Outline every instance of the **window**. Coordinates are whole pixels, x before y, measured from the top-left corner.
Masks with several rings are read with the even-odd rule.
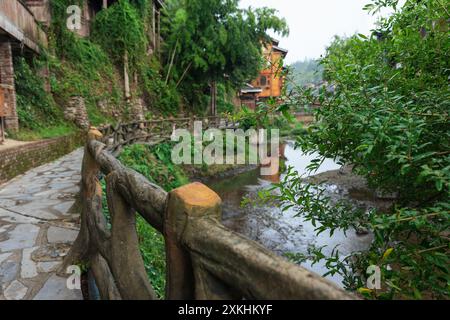
[[[266,86],[267,84],[267,80],[266,76],[261,76],[260,81],[260,85],[262,86]]]

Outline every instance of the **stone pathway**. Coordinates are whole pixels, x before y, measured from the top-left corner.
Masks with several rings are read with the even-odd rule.
[[[81,290],[68,290],[66,284],[66,278],[57,276],[55,272],[78,234],[79,215],[69,213],[79,189],[81,163],[84,149],[79,149],[52,163],[33,169],[3,185],[0,185],[0,300],[20,300],[24,299],[47,300],[75,300],[82,299]]]

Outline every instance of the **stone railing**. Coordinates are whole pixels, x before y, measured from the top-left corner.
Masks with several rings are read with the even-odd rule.
[[[136,213],[142,216],[147,222],[164,235],[166,254],[166,299],[353,299],[354,297],[323,278],[278,256],[260,245],[228,229],[221,224],[221,198],[202,183],[193,183],[168,193],[158,186],[149,182],[146,178],[121,164],[102,141],[113,139],[113,146],[136,142],[129,128],[134,125],[138,132],[143,128],[138,124],[122,126],[118,129],[102,128],[102,132],[109,132],[113,137],[104,136],[97,128],[89,131],[82,167],[81,199],[82,205],[80,233],[59,272],[64,272],[69,265],[88,262],[102,299],[156,299],[156,295],[149,281],[140,252],[136,224]],[[111,227],[109,229],[102,209],[102,190],[99,180],[101,174],[106,177],[106,195]],[[152,137],[151,130],[146,134],[135,135],[146,141]],[[171,123],[188,125],[185,118]],[[144,128],[150,128],[153,124],[145,123]]]

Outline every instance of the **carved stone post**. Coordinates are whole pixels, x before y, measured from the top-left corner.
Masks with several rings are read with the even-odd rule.
[[[166,288],[166,299],[182,299],[207,298],[204,290],[208,291],[208,286],[204,281],[208,277],[200,271],[201,266],[195,265],[194,271],[192,257],[183,245],[182,239],[183,239],[186,226],[191,218],[200,217],[210,217],[216,219],[220,219],[221,211],[221,200],[219,196],[201,183],[193,183],[177,189],[170,192],[165,216],[164,227],[164,232],[166,243],[167,277]]]

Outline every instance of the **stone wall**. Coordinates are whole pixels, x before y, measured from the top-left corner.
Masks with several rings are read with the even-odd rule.
[[[145,107],[145,103],[142,98],[136,98],[131,101],[131,108],[130,113],[133,120],[134,121],[145,121],[144,111]]]
[[[18,130],[18,120],[16,106],[16,96],[14,80],[14,74],[13,59],[11,47],[11,43],[7,40],[0,40],[0,86],[4,92],[6,116],[5,119],[6,129],[13,131]]]
[[[87,112],[84,98],[79,96],[73,96],[69,101],[64,111],[64,117],[65,119],[74,123],[81,129],[88,129],[90,125],[89,124],[89,120]]]
[[[84,134],[80,133],[77,133],[72,135],[63,137],[57,138],[34,142],[14,148],[4,150],[0,152],[0,184],[4,183],[18,175],[22,174],[31,169],[57,159],[69,153],[84,143]]]

